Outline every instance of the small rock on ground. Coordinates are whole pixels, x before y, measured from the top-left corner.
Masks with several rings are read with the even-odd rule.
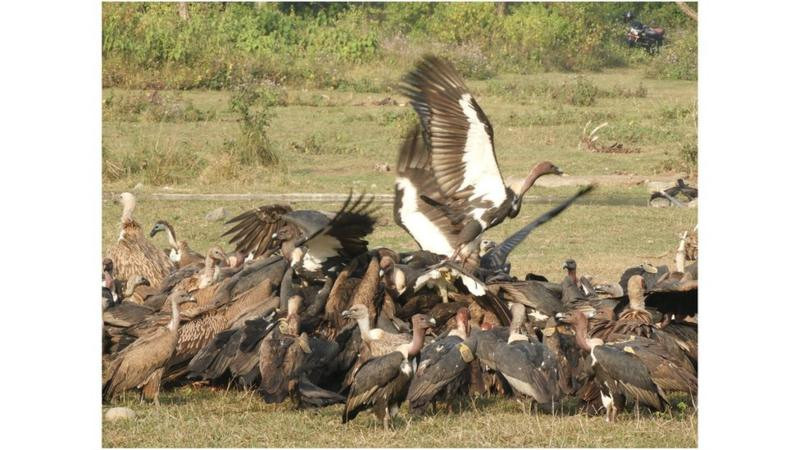
[[[220,207],[209,212],[205,217],[205,221],[219,221],[225,219],[228,215],[228,211],[224,207]]]
[[[125,420],[135,418],[136,414],[132,409],[125,407],[115,407],[107,410],[105,414],[105,419],[109,421],[121,420]]]

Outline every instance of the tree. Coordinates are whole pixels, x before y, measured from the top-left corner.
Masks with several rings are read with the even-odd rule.
[[[697,12],[687,5],[686,2],[680,1],[679,1],[675,3],[677,4],[677,5],[685,14],[696,22],[698,21],[698,17]]]

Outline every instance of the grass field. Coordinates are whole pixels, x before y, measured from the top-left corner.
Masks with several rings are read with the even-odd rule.
[[[642,412],[638,419],[633,411],[620,415],[616,423],[609,424],[600,416],[571,415],[574,405],[564,405],[564,412],[555,414],[523,414],[521,404],[513,400],[477,400],[474,404],[464,401],[462,410],[449,415],[445,410],[412,419],[404,406],[394,424],[395,428],[387,432],[372,414],[361,414],[346,426],[340,425],[342,405],[313,410],[295,410],[287,403],[276,405],[265,404],[256,394],[234,391],[184,388],[163,395],[160,407],[142,405],[132,399],[121,403],[132,408],[138,415],[133,421],[105,422],[103,426],[103,446],[108,447],[697,447],[697,415],[688,398],[674,396],[670,401],[675,406],[670,412],[651,414]]]
[[[153,101],[151,92],[104,90],[103,159],[113,170],[104,171],[104,192],[130,191],[141,182],[135,193],[178,192],[238,193],[311,192],[346,193],[350,188],[371,193],[392,193],[394,174],[375,170],[375,164],[388,163],[392,168],[405,128],[416,119],[408,106],[374,104],[388,96],[402,104],[404,99],[382,88],[377,92],[290,90],[284,92],[286,106],[274,106],[268,137],[281,162],[273,168],[243,166],[231,160],[229,151],[241,134],[237,117],[229,108],[229,91],[159,92],[159,101]],[[338,423],[341,406],[315,411],[294,411],[287,405],[266,405],[252,394],[186,387],[165,394],[160,408],[122,401],[140,414],[133,421],[103,424],[104,446],[565,446],[678,447],[698,445],[695,409],[650,416],[623,415],[617,424],[608,425],[601,418],[576,415],[522,415],[516,401],[486,401],[455,415],[440,414],[407,422],[403,412],[395,430],[386,434],[366,413],[346,429]],[[534,162],[549,159],[570,175],[637,175],[656,177],[687,175],[686,150],[696,149],[696,82],[647,80],[640,71],[628,69],[581,76],[553,73],[525,76],[504,76],[484,81],[467,81],[494,126],[498,161],[504,175],[522,176]],[[643,184],[612,184],[601,186],[587,198],[536,232],[510,256],[513,273],[537,272],[557,281],[564,277],[560,267],[565,258],[577,259],[579,272],[603,280],[617,281],[623,269],[645,261],[671,265],[679,234],[697,224],[696,209],[646,208],[649,193]],[[233,215],[259,202],[157,201],[140,196],[135,216],[148,230],[157,219],[168,220],[196,251],[221,242],[222,222],[207,222],[204,214],[223,205]],[[488,238],[500,240],[553,205],[553,200],[571,194],[577,187],[533,188],[518,218],[489,231]],[[402,250],[413,249],[413,240],[394,224],[389,204],[380,208],[381,220],[369,244]],[[601,144],[621,143],[636,152],[623,154],[590,153],[578,143],[588,120],[594,125],[607,121],[610,125],[600,133]],[[103,249],[117,237],[120,208],[103,197]],[[292,207],[336,210],[337,204],[307,203]],[[158,246],[168,247],[164,235],[157,236]]]

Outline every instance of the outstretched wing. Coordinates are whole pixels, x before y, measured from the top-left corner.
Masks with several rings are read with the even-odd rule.
[[[446,198],[451,199],[469,194],[471,198],[482,198],[497,206],[506,201],[507,191],[496,160],[493,144],[493,129],[488,119],[451,64],[439,58],[428,55],[404,78],[400,90],[410,101],[421,120],[424,136],[431,149],[431,166],[439,187]]]
[[[510,252],[525,239],[536,228],[554,218],[566,209],[580,197],[592,191],[594,187],[593,184],[580,189],[578,192],[568,199],[540,216],[533,221],[526,225],[506,239],[498,246],[493,249],[483,256],[480,263],[481,267],[487,269],[495,271],[501,270]]]
[[[458,244],[458,237],[463,224],[459,222],[453,223],[444,210],[422,200],[423,197],[439,202],[445,201],[439,188],[431,164],[431,155],[428,145],[423,138],[421,128],[417,125],[409,133],[400,148],[396,169],[397,175],[395,186],[394,213],[395,222],[409,233],[422,249],[439,254],[450,255]]]
[[[236,252],[248,253],[252,252],[256,257],[265,253],[270,249],[276,249],[278,245],[273,236],[279,229],[287,224],[283,217],[283,215],[293,210],[287,205],[274,204],[260,207],[243,213],[227,221],[225,225],[235,224],[221,236],[233,235],[228,242],[235,245]]]
[[[367,241],[362,239],[373,232],[377,219],[376,212],[378,207],[373,204],[374,197],[365,198],[365,193],[360,194],[357,198],[353,199],[352,189],[345,202],[336,214],[325,225],[312,227],[300,227],[305,229],[304,236],[295,245],[300,246],[322,234],[328,235],[338,240],[345,255],[352,257],[357,256],[367,251]],[[292,221],[291,217],[286,217],[287,220]]]

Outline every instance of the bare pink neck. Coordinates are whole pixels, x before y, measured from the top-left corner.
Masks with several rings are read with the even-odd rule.
[[[588,352],[591,352],[591,347],[588,341],[588,321],[585,319],[583,319],[574,324],[575,333],[576,337],[576,342],[580,348]]]
[[[424,329],[420,327],[414,327],[413,331],[411,344],[408,350],[408,357],[412,357],[417,355],[420,351],[423,345],[424,341]]]

